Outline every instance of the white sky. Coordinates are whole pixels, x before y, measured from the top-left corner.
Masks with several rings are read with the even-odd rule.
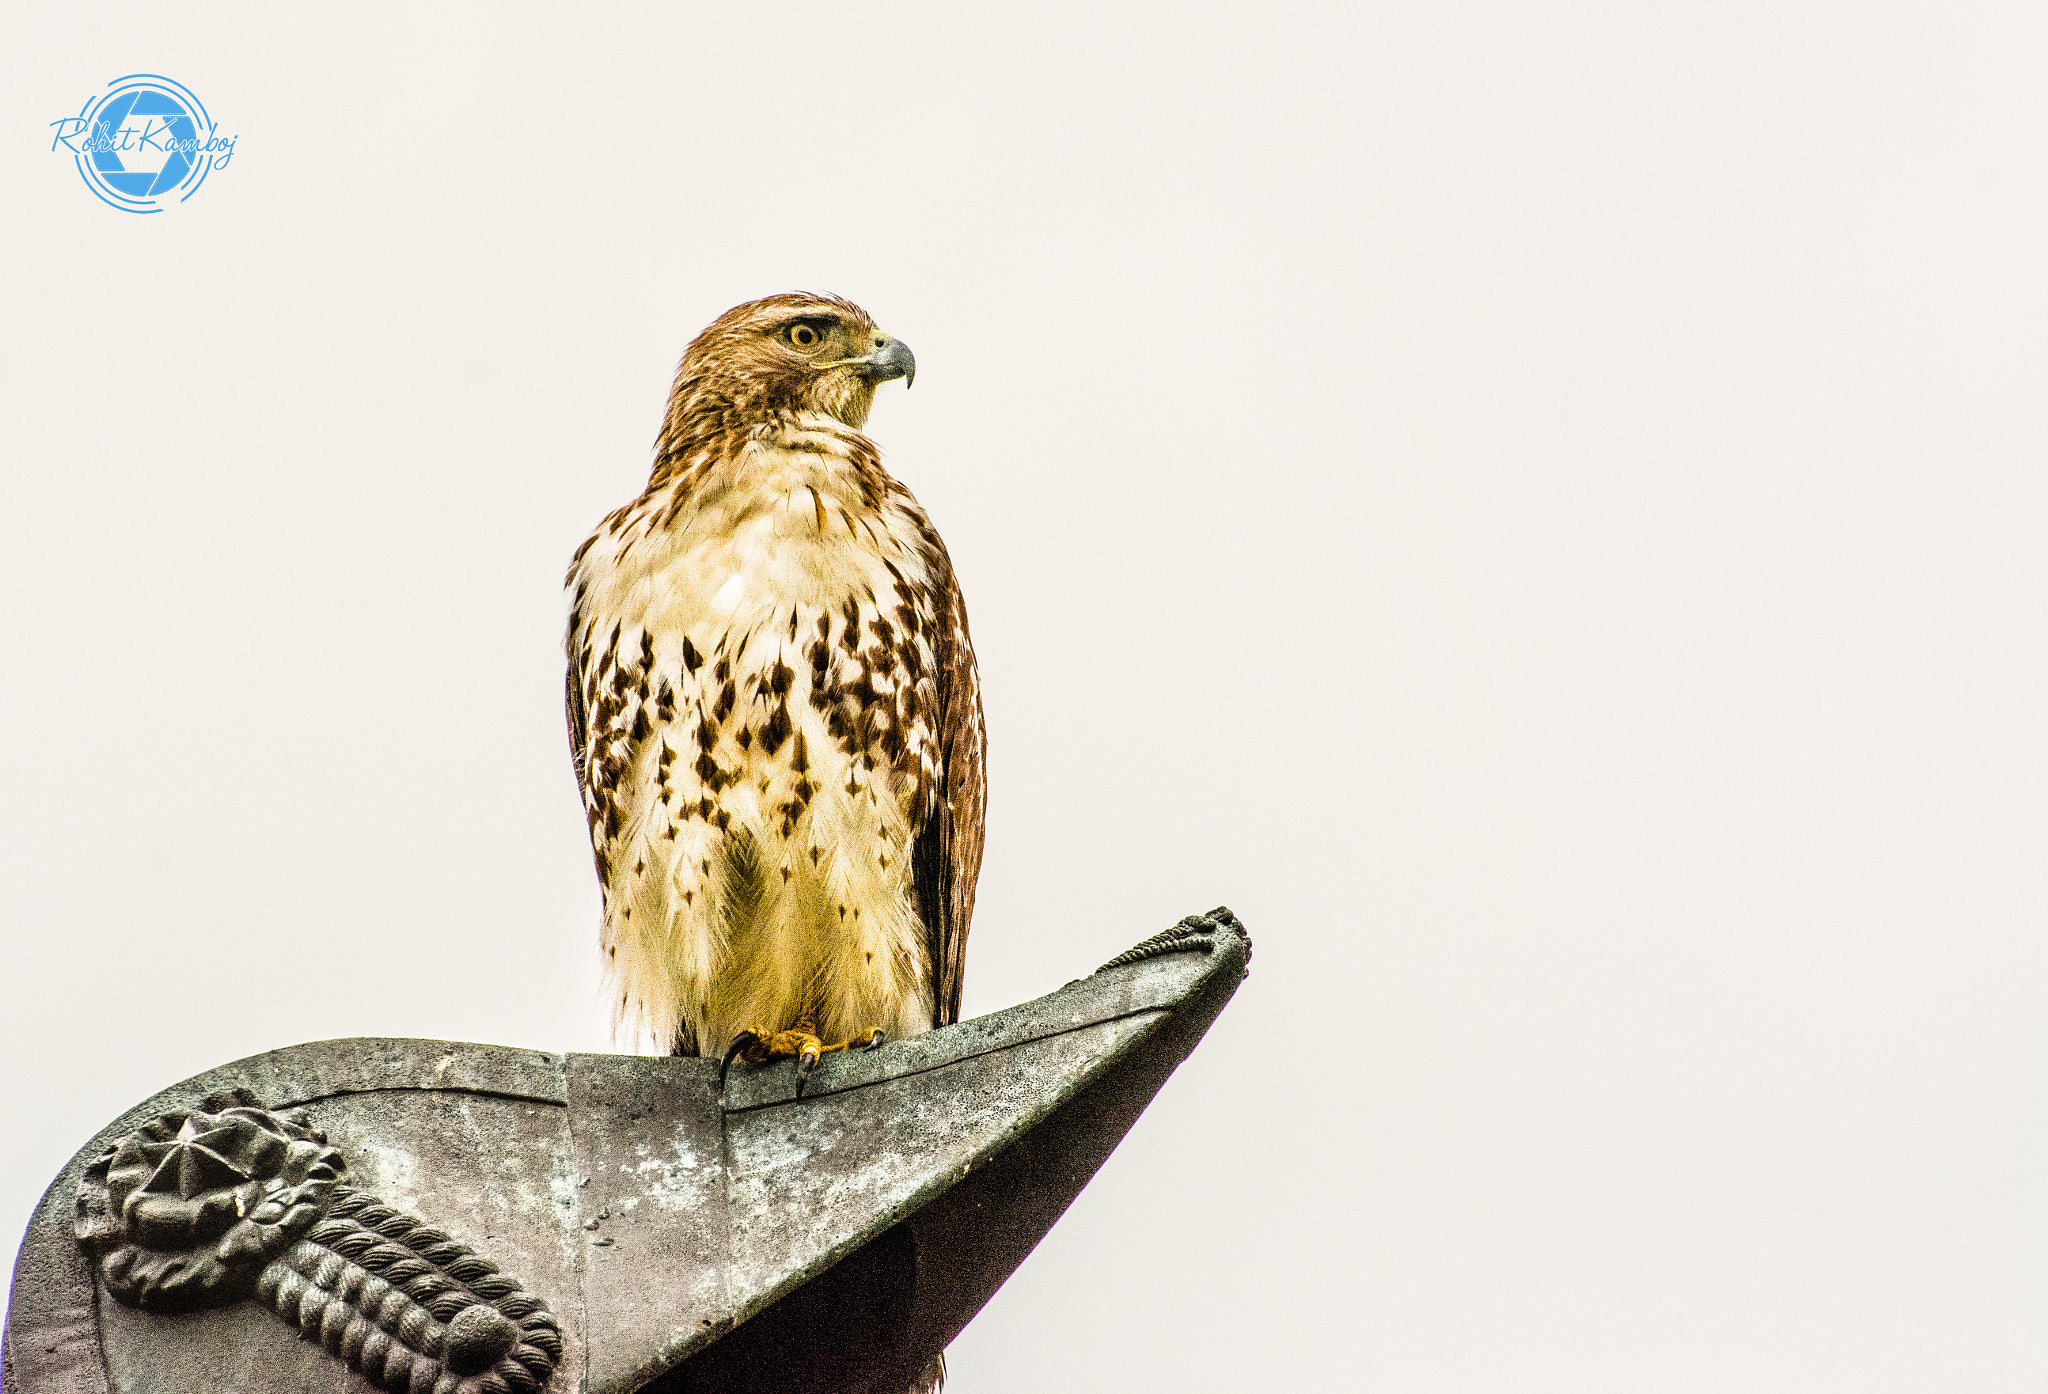
[[[970,1014],[1047,992],[1185,913],[1229,902],[1256,936],[1254,977],[1069,1215],[952,1350],[956,1391],[2020,1391],[2048,1384],[2044,548],[2048,525],[2048,21],[2025,4],[1342,5],[1338,7],[841,5],[538,7],[14,6],[0,53],[0,1053],[0,1226],[17,1235],[47,1180],[104,1122],[161,1087],[237,1056],[328,1035],[413,1035],[600,1050],[595,885],[562,737],[559,576],[595,520],[639,489],[676,356],[703,323],[735,301],[798,287],[852,296],[918,353],[917,390],[885,389],[870,430],[945,533],[970,600],[993,740],[990,842],[965,992]],[[134,218],[91,198],[47,125],[135,70],[183,81],[239,141],[233,162],[175,214]]]

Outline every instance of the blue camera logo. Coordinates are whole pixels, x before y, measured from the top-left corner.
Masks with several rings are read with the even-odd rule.
[[[199,98],[182,85],[155,74],[133,74],[112,81],[107,92],[88,101],[78,115],[51,122],[55,135],[51,149],[70,152],[88,188],[110,205],[132,213],[158,213],[191,197],[213,171],[229,165],[237,137],[221,135]]]

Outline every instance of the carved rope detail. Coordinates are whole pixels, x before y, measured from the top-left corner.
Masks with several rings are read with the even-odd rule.
[[[1205,915],[1185,917],[1173,926],[1117,955],[1095,971],[1099,974],[1131,963],[1178,952],[1210,953],[1214,947],[1213,935],[1219,930],[1229,929],[1245,941],[1248,965],[1250,938],[1228,907],[1219,907]]]
[[[342,1183],[347,1164],[301,1110],[272,1114],[241,1089],[159,1116],[89,1162],[78,1186],[76,1231],[111,1294],[126,1304],[157,1312],[190,1312],[255,1297],[390,1394],[537,1394],[549,1381],[563,1349],[559,1325],[542,1301],[460,1242]]]

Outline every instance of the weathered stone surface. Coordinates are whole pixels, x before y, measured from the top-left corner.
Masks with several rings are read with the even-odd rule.
[[[6,1394],[126,1394],[287,1389],[365,1394],[375,1386],[255,1302],[177,1316],[123,1307],[97,1281],[72,1232],[72,1201],[84,1163],[142,1123],[228,1088],[246,1088],[275,1110],[301,1106],[347,1160],[350,1184],[475,1250],[548,1304],[563,1326],[563,1350],[548,1389],[855,1393],[903,1378],[951,1339],[1051,1226],[1236,988],[1250,944],[1224,911],[1138,961],[1113,966],[1043,999],[874,1051],[827,1056],[798,1101],[793,1063],[735,1067],[721,1096],[716,1061],[570,1055],[431,1041],[353,1040],[289,1047],[218,1068],[170,1089],[123,1115],[76,1156],[40,1204],[18,1258],[0,1379]]]
[[[716,1060],[570,1055],[568,1073],[574,1153],[583,1221],[584,1323],[590,1346],[588,1381],[592,1390],[634,1390],[732,1326],[728,1294],[726,1168]]]
[[[936,1070],[727,1115],[730,1284],[743,1297],[735,1316],[742,1321],[806,1279],[828,1268],[879,1225],[906,1218],[1049,1113],[1060,1100],[1045,1087],[1049,1079],[1082,1078],[1140,1038],[1163,1014],[1150,1012],[1082,1026],[1036,1041],[1033,1051],[997,1050],[952,1061]]]

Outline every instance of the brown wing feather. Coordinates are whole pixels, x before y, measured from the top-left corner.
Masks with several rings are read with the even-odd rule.
[[[926,928],[933,983],[934,1026],[950,1025],[959,1019],[965,953],[983,847],[985,803],[985,739],[978,676],[961,595],[942,545],[932,536],[940,627],[935,648],[939,708],[938,737],[943,771],[942,788],[912,847],[919,912]]]
[[[572,762],[580,797],[591,832],[593,855],[601,892],[607,892],[609,872],[603,841],[599,834],[597,802],[592,796],[588,755],[589,741],[588,699],[584,690],[577,656],[576,640],[582,617],[578,614],[572,617],[567,647],[569,655],[565,684],[565,711]]]
[[[575,666],[572,662],[566,673],[565,710],[573,764],[580,797],[587,797],[587,786],[585,760],[586,738],[586,722],[583,697]]]

